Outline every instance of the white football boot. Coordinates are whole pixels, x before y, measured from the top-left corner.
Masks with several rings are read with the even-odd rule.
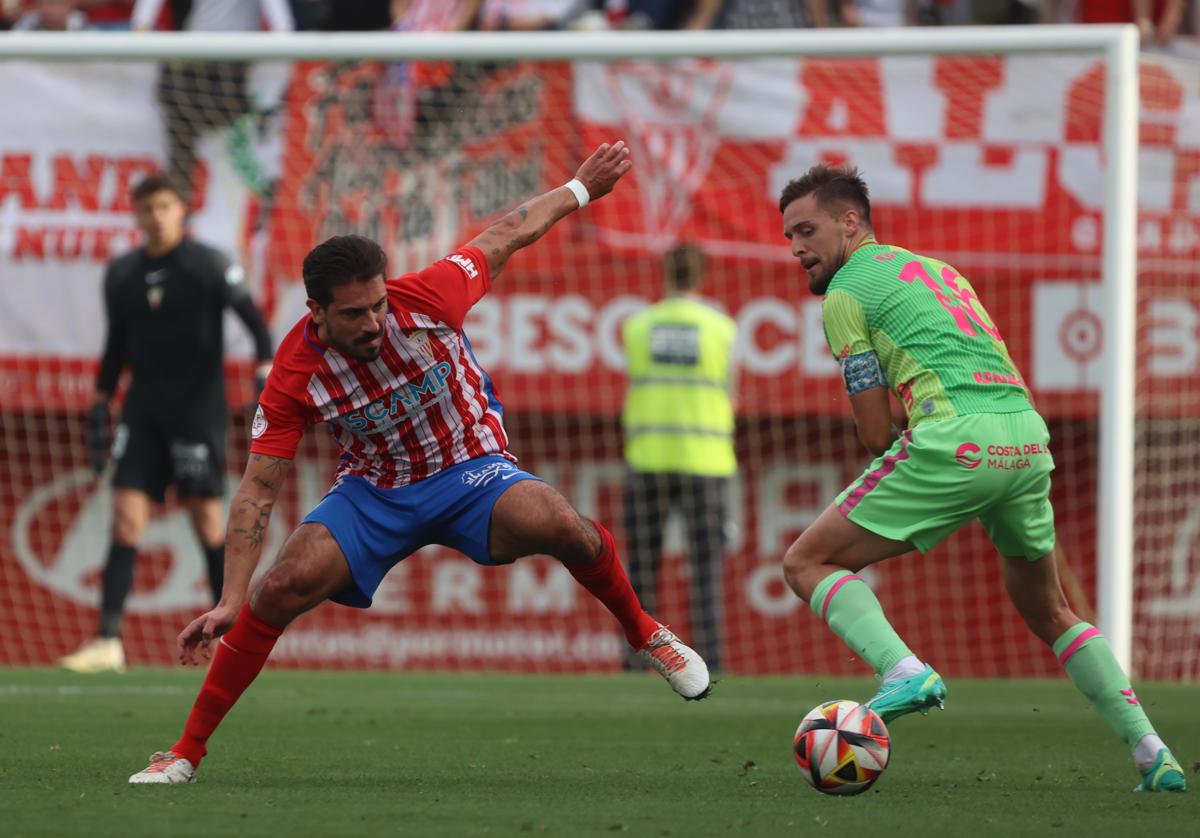
[[[128,778],[130,784],[147,784],[192,783],[196,782],[196,769],[189,760],[168,751],[169,752],[157,752],[150,756],[148,767]]]
[[[122,644],[119,638],[109,638],[97,637],[85,643],[75,652],[60,659],[58,663],[62,667],[73,672],[84,674],[90,674],[104,672],[115,672],[120,673],[125,671],[125,656]]]
[[[650,665],[664,677],[675,692],[686,700],[699,700],[707,697],[711,689],[710,677],[706,663],[699,654],[681,641],[667,627],[660,625],[659,629],[652,634],[645,645],[637,651],[637,656]]]

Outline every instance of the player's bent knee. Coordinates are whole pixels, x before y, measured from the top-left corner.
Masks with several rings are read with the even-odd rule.
[[[1030,623],[1031,630],[1048,646],[1053,646],[1054,642],[1073,626],[1082,621],[1064,602],[1061,607],[1057,607],[1040,616],[1036,623]]]
[[[547,552],[566,563],[585,564],[593,562],[599,556],[599,539],[592,530],[591,525],[569,506],[559,509],[555,509],[545,522],[544,534]]]
[[[812,554],[803,549],[798,540],[785,552],[782,565],[785,580],[794,593],[806,602],[811,595],[812,589],[808,579],[810,572],[819,562],[814,562]]]
[[[522,481],[503,495],[493,519],[494,527],[491,543],[492,559],[494,563],[506,563],[525,556],[540,554],[550,555],[567,564],[587,564],[595,561],[600,552],[600,538],[594,528],[556,491],[542,483]]]
[[[254,596],[251,604],[254,611],[261,619],[273,625],[285,625],[316,605],[320,600],[314,601],[310,591],[305,590],[305,586],[299,583],[294,575],[277,566],[263,580]]]
[[[252,607],[261,618],[272,624],[284,625],[319,604],[329,595],[330,581],[316,563],[299,559],[282,559],[267,574],[260,584],[252,602]]]
[[[1069,628],[1079,622],[1080,618],[1074,614],[1065,600],[1059,597],[1057,601],[1040,598],[1027,598],[1013,597],[1014,604],[1029,629],[1042,641],[1050,645]]]
[[[114,520],[111,532],[113,542],[120,545],[135,547],[139,544],[142,534],[142,527],[119,520]]]

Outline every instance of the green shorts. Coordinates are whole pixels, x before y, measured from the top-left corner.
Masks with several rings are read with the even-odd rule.
[[[1003,414],[973,414],[920,425],[904,434],[836,499],[839,511],[851,521],[883,537],[911,543],[924,553],[970,521],[978,518],[1002,556],[1038,559],[1052,552],[1055,544],[1053,513],[1049,498],[1051,473],[1055,466],[1049,450],[1049,432],[1042,417],[1034,410]]]

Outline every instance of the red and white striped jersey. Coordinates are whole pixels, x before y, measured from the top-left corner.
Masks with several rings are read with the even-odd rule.
[[[337,476],[358,475],[382,489],[402,486],[425,479],[450,466],[484,455],[499,454],[516,461],[506,450],[507,438],[502,422],[503,409],[486,372],[480,367],[462,330],[467,311],[490,289],[491,279],[484,255],[475,247],[464,247],[428,268],[387,281],[388,312],[382,352],[374,362],[358,361],[321,342],[310,314],[304,317],[280,344],[252,425],[251,453],[293,459],[305,427],[324,421],[341,450]]]

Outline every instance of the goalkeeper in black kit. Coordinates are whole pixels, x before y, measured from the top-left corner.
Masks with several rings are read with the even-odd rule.
[[[144,236],[145,245],[114,260],[107,266],[103,290],[108,332],[86,428],[92,469],[101,475],[110,451],[114,462],[111,542],[103,569],[99,635],[59,662],[75,672],[123,671],[126,659],[120,636],[125,601],[132,588],[136,549],[149,521],[152,501],[161,503],[170,484],[187,511],[203,551],[214,602],[220,597],[223,579],[225,527],[223,513],[225,435],[228,417],[223,371],[224,311],[232,308],[253,335],[260,389],[274,353],[267,325],[243,283],[243,270],[215,249],[189,238],[186,231],[187,209],[178,189],[162,174],[152,174],[131,191],[137,224]],[[110,434],[111,407],[121,371],[128,366],[131,376],[115,434]]]

